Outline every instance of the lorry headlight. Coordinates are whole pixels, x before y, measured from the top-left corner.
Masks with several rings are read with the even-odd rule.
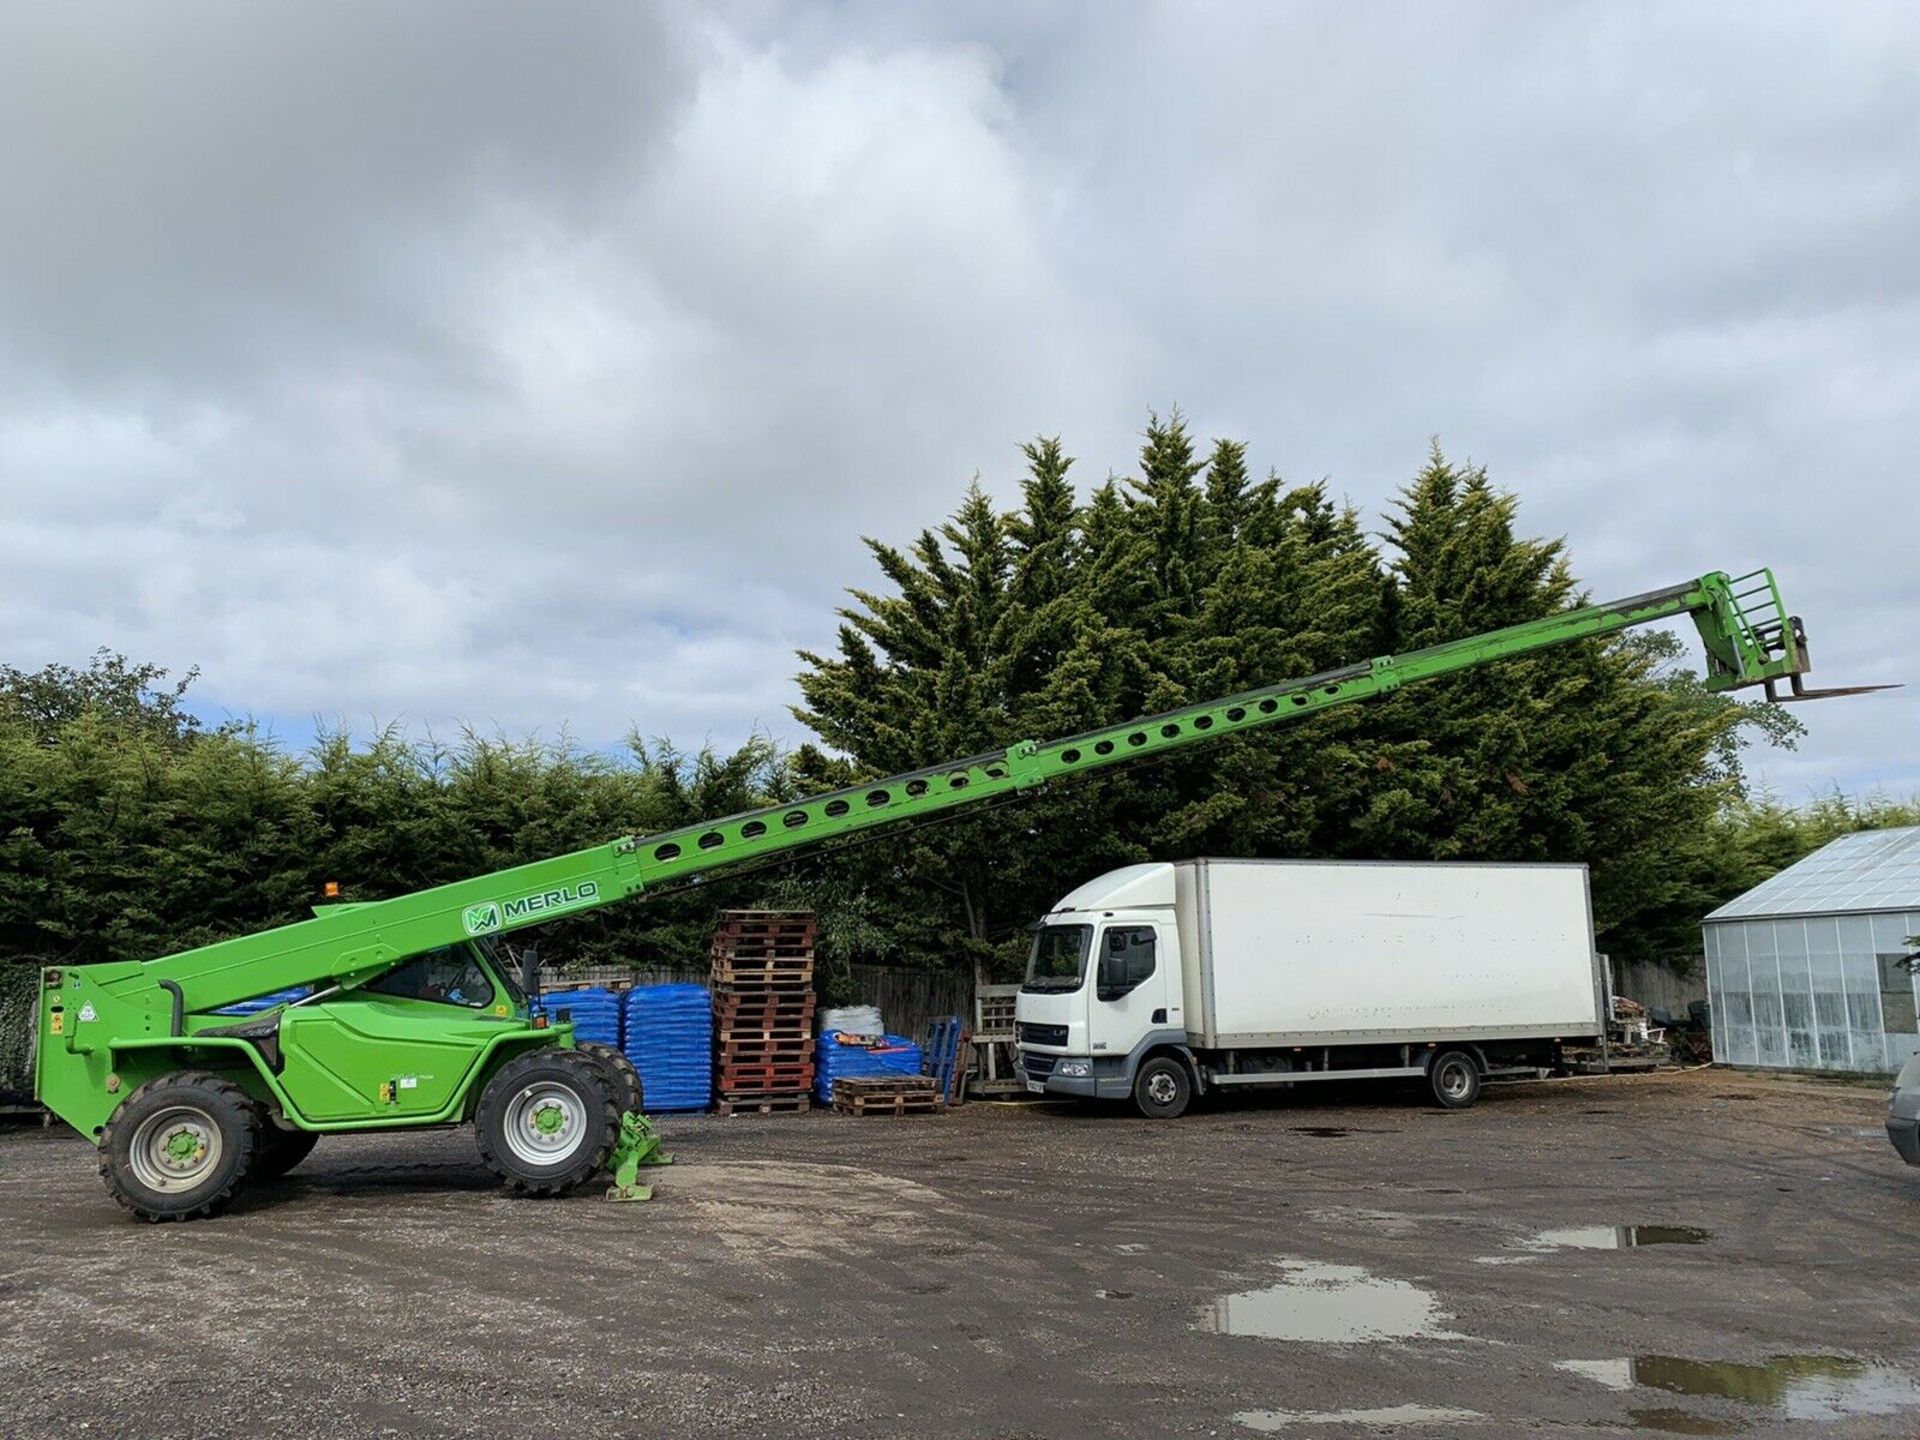
[[[1063,1059],[1057,1063],[1056,1074],[1064,1078],[1086,1078],[1091,1076],[1091,1061],[1086,1059]]]

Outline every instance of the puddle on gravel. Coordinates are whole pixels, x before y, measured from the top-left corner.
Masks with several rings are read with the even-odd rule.
[[[1672,1407],[1631,1408],[1627,1416],[1630,1428],[1672,1434],[1708,1436],[1720,1436],[1740,1433],[1739,1428],[1729,1420]]]
[[[1779,1419],[1834,1421],[1863,1416],[1884,1416],[1920,1408],[1920,1384],[1904,1372],[1857,1358],[1827,1354],[1774,1355],[1759,1363],[1702,1360],[1661,1355],[1557,1362],[1557,1367],[1618,1391],[1644,1387],[1681,1395],[1727,1399],[1772,1410]],[[1688,1423],[1710,1418],[1683,1411],[1636,1411],[1634,1424],[1644,1429],[1667,1429],[1675,1433],[1732,1433],[1725,1431],[1676,1430],[1647,1416]]]
[[[1468,1338],[1442,1328],[1446,1318],[1433,1294],[1405,1281],[1375,1277],[1362,1268],[1294,1260],[1282,1261],[1285,1278],[1269,1287],[1221,1296],[1201,1314],[1200,1327],[1215,1333],[1314,1343],[1357,1343],[1416,1338],[1455,1340]]]
[[[1430,1425],[1464,1423],[1484,1418],[1479,1412],[1457,1408],[1407,1404],[1390,1407],[1329,1411],[1256,1410],[1236,1414],[1232,1417],[1237,1424],[1256,1431],[1275,1432],[1294,1426],[1313,1425],[1346,1425],[1383,1427],[1420,1424]]]
[[[1567,1249],[1624,1250],[1660,1245],[1699,1245],[1711,1239],[1711,1231],[1696,1227],[1659,1225],[1600,1225],[1546,1230],[1520,1242],[1519,1248],[1532,1251],[1547,1251]]]

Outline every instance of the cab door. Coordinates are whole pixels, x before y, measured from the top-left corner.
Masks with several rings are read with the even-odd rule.
[[[1163,926],[1149,920],[1114,920],[1104,924],[1096,938],[1091,968],[1090,1042],[1094,1055],[1125,1056],[1151,1031],[1179,1025],[1169,1021],[1168,979],[1176,953]]]
[[[306,1118],[316,1121],[430,1118],[452,1103],[502,1023],[511,1023],[508,998],[497,994],[493,980],[463,945],[417,957],[364,988],[326,1001],[289,1007],[280,1024],[281,1080],[294,1104]]]

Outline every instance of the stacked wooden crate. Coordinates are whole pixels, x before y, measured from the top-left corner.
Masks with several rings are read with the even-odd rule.
[[[811,912],[722,911],[718,916],[712,951],[716,1109],[720,1114],[807,1110],[814,1073],[813,1047],[815,918]]]

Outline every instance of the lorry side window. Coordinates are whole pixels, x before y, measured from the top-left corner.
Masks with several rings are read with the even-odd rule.
[[[1156,963],[1155,929],[1150,926],[1112,926],[1104,931],[1098,981],[1098,999],[1113,1000],[1122,997],[1154,974]]]

